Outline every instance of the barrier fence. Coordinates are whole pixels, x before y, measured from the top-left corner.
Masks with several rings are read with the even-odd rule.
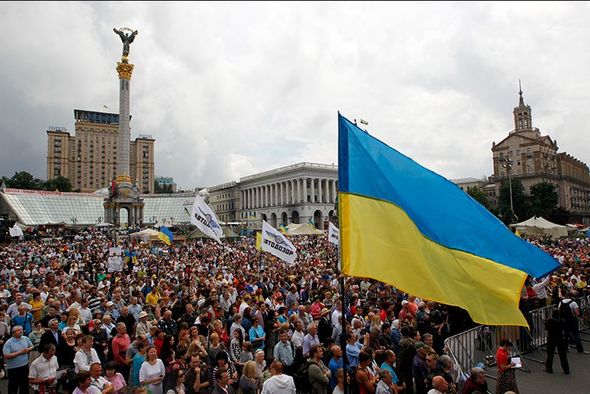
[[[452,358],[464,378],[468,377],[472,368],[477,366],[484,369],[496,365],[495,354],[500,342],[504,338],[509,339],[513,344],[511,356],[519,356],[535,362],[544,363],[544,355],[542,358],[534,357],[534,352],[542,350],[546,343],[547,333],[545,326],[545,322],[557,307],[557,305],[551,305],[533,310],[527,314],[527,320],[531,329],[515,326],[479,326],[455,335],[446,339],[445,344],[448,353]],[[585,297],[576,300],[580,308],[579,325],[580,331],[590,330],[590,301]],[[525,363],[523,363],[523,371],[530,372]],[[493,375],[487,374],[490,378],[495,378],[495,372]]]

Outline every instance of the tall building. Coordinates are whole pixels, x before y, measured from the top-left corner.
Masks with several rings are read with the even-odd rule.
[[[558,153],[557,141],[553,139],[548,135],[542,135],[539,129],[532,125],[532,111],[530,106],[525,104],[521,89],[519,95],[519,105],[513,109],[514,123],[514,128],[501,142],[492,144],[494,174],[493,179],[496,186],[496,192],[498,196],[501,183],[509,180],[509,176],[522,182],[526,193],[530,193],[530,189],[533,185],[543,182],[554,184],[558,190],[559,206],[570,212],[572,220],[590,224],[590,172],[588,166],[581,161],[564,152]]]
[[[62,176],[68,178],[74,189],[83,192],[91,192],[109,186],[112,179],[116,177],[119,118],[118,114],[82,110],[76,109],[74,113],[75,125],[75,135],[71,135],[63,128],[48,128],[47,133],[48,138],[47,155],[47,180],[52,179],[58,176]],[[129,169],[132,182],[137,184],[140,192],[146,194],[153,193],[154,184],[154,139],[147,135],[141,135],[133,141],[129,141]]]

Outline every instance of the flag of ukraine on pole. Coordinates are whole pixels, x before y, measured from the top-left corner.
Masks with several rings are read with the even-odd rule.
[[[365,132],[339,114],[339,204],[342,270],[347,275],[372,278],[387,283],[413,295],[466,309],[474,321],[482,324],[528,326],[518,307],[521,290],[527,275],[541,277],[557,268],[559,264],[551,256],[525,241],[513,235],[503,223],[453,183],[420,165]]]
[[[168,245],[171,245],[171,243],[174,239],[173,233],[166,227],[162,226],[161,225],[160,230],[160,231],[158,235],[158,238]]]

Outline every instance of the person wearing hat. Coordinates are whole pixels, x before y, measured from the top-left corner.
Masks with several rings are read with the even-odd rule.
[[[332,334],[333,328],[330,321],[330,310],[327,308],[323,308],[320,312],[320,318],[317,323],[318,325],[318,336],[321,343],[325,345],[327,338],[331,338]]]
[[[422,341],[417,341],[415,344],[416,355],[414,357],[412,366],[412,370],[416,388],[415,394],[427,394],[427,383],[428,367],[426,363],[426,346]]]
[[[148,313],[145,311],[141,311],[138,316],[139,317],[139,321],[136,326],[135,330],[135,334],[136,336],[143,335],[149,335],[151,326],[152,326],[150,322],[148,320]]]

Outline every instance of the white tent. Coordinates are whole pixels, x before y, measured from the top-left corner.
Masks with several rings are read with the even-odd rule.
[[[523,222],[509,225],[512,227],[517,229],[520,234],[528,236],[540,236],[561,237],[568,236],[567,227],[553,223],[541,217],[535,217],[535,216]]]
[[[155,230],[149,228],[144,230],[130,234],[129,236],[132,238],[139,238],[144,241],[152,241],[158,239],[159,232]]]
[[[318,230],[312,225],[308,223],[294,224],[296,223],[290,223],[287,227],[286,235],[320,235],[325,233],[320,230]]]

